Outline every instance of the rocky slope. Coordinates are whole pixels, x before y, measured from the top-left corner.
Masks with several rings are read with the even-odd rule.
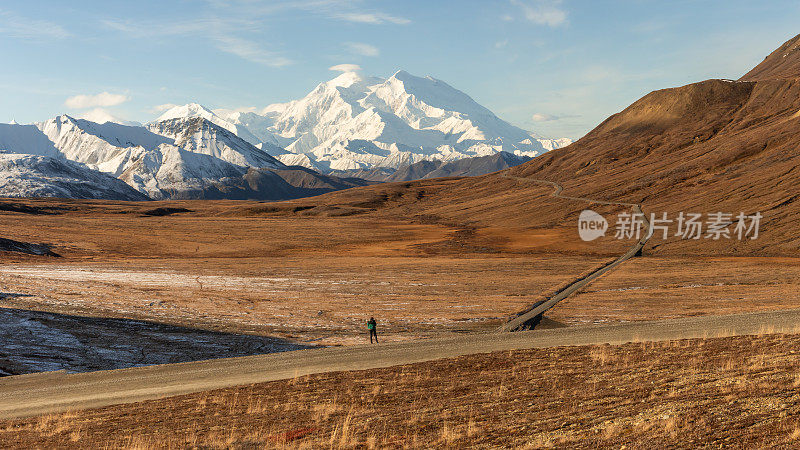
[[[92,170],[73,162],[45,156],[0,153],[0,197],[52,197],[90,199],[128,200],[135,201],[147,200],[148,197],[132,188],[123,182],[106,174]]]

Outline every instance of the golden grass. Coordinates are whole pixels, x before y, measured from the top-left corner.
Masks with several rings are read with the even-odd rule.
[[[383,448],[387,447],[438,448],[486,447],[557,448],[587,446],[639,448],[643,443],[657,447],[693,442],[693,446],[727,444],[745,448],[755,445],[786,446],[800,438],[800,391],[800,361],[796,357],[800,335],[769,334],[764,335],[497,352],[392,368],[295,377],[289,380],[195,394],[133,404],[0,423],[0,447],[90,446],[100,448],[180,448],[200,446],[215,448],[262,446],[273,448]]]

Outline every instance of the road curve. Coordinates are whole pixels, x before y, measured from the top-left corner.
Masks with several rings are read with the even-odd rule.
[[[721,316],[707,316],[659,321],[597,326],[574,327],[500,334],[490,333],[383,344],[304,350],[272,354],[74,374],[55,372],[0,378],[0,419],[15,418],[134,402],[233,386],[292,378],[309,374],[379,368],[487,352],[572,345],[613,344],[635,341],[652,341],[782,332],[797,332],[800,321],[800,309]]]
[[[555,189],[551,196],[557,198],[597,204],[627,206],[633,209],[634,214],[640,214],[644,223],[644,232],[638,241],[625,253],[610,263],[598,268],[586,275],[575,280],[570,284],[554,293],[544,301],[540,302],[521,312],[497,329],[501,332],[517,331],[524,328],[529,323],[562,300],[573,294],[604,274],[612,270],[624,262],[638,254],[650,239],[650,225],[639,204],[598,200],[582,197],[565,196],[561,194],[563,187],[558,183],[550,181],[516,177],[504,173],[504,177],[518,181],[552,185]]]

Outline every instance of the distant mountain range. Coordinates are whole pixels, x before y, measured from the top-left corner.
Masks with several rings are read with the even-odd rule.
[[[283,199],[296,198],[366,184],[352,175],[363,173],[368,181],[406,180],[434,176],[469,176],[509,167],[544,152],[571,143],[569,139],[548,140],[537,137],[502,120],[463,93],[431,77],[421,78],[400,71],[388,79],[364,78],[351,71],[319,85],[303,99],[269,106],[259,113],[211,110],[195,103],[171,108],[155,120],[143,126],[127,125],[111,122],[97,123],[64,115],[31,125],[0,124],[0,153],[39,156],[33,159],[7,157],[9,168],[0,175],[9,187],[0,186],[0,195],[19,196],[47,195],[131,199],[131,193],[119,189],[119,183],[108,184],[95,195],[83,188],[75,191],[54,188],[71,179],[55,174],[69,170],[73,179],[80,179],[76,167],[88,170],[85,187],[110,178],[95,176],[94,170],[119,180],[150,199],[187,198],[220,198]],[[12,184],[15,174],[22,176],[24,166],[28,182]],[[36,169],[58,162],[64,165],[57,170]],[[47,189],[36,189],[32,180],[40,180]],[[476,161],[451,165],[466,158]]]
[[[397,169],[382,167],[366,170],[334,171],[337,176],[361,178],[365,180],[385,182],[406,181],[443,177],[456,177],[479,176],[520,165],[532,159],[528,156],[519,156],[504,151],[491,155],[467,158],[451,161],[425,160]]]

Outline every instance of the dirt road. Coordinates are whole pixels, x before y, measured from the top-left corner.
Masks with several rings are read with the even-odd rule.
[[[223,359],[76,374],[47,373],[0,378],[0,418],[22,417],[54,412],[126,403],[232,386],[290,378],[315,373],[368,369],[421,362],[470,354],[517,349],[639,341],[652,341],[797,331],[800,320],[800,309],[721,316],[696,317],[685,319],[532,331],[508,334],[481,334],[396,343],[294,351],[276,354]]]

